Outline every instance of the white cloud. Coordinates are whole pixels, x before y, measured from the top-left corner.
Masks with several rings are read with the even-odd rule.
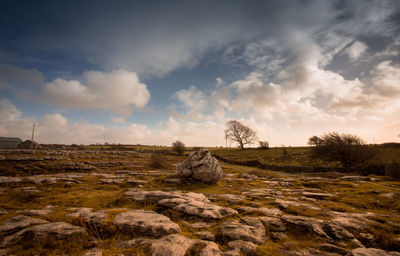
[[[203,118],[203,112],[207,106],[207,102],[205,96],[202,91],[197,88],[196,86],[192,85],[187,89],[183,89],[178,91],[175,95],[179,101],[180,101],[187,110],[187,115],[190,119],[194,119],[194,120]]]
[[[359,59],[362,55],[368,48],[368,46],[364,43],[360,41],[355,41],[352,45],[348,47],[345,51],[348,55],[350,60],[353,62]]]
[[[109,120],[113,123],[119,124],[123,124],[126,123],[126,119],[121,117],[114,117]]]
[[[150,98],[150,94],[146,85],[140,82],[136,73],[124,70],[116,70],[109,73],[105,73],[97,71],[88,71],[83,74],[83,78],[87,84],[83,84],[79,81],[73,80],[69,81],[62,79],[57,79],[52,82],[45,84],[43,91],[44,101],[55,104],[64,107],[82,109],[99,109],[110,110],[115,113],[125,116],[130,116],[133,105],[137,108],[142,108],[146,105]]]
[[[371,80],[374,85],[374,88],[380,95],[391,98],[400,96],[400,66],[392,65],[391,61],[383,61],[376,66],[371,72],[371,76],[372,76]]]
[[[7,99],[0,99],[0,120],[1,120],[5,122],[10,120],[14,120],[20,117],[22,113]]]

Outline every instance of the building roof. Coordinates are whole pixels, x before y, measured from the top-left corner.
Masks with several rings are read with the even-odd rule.
[[[0,142],[21,142],[23,141],[19,138],[15,137],[0,137]]]

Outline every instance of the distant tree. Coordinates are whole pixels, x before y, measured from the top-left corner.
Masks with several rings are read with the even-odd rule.
[[[227,123],[227,128],[225,131],[226,137],[230,140],[238,143],[240,148],[243,149],[244,145],[251,144],[255,143],[257,139],[257,135],[255,131],[248,127],[235,120],[232,120]]]
[[[172,151],[178,154],[178,155],[182,155],[184,153],[185,149],[185,144],[182,142],[178,140],[174,142],[173,141],[171,148],[172,146]]]
[[[267,141],[259,141],[259,149],[268,149],[269,147],[269,142]]]
[[[313,136],[311,137],[310,137],[307,143],[307,144],[312,146],[316,146],[320,144],[320,138],[317,136]]]
[[[355,166],[366,162],[374,156],[376,152],[374,148],[368,145],[359,137],[355,135],[347,134],[340,134],[336,132],[332,132],[323,135],[320,137],[315,136],[310,138],[308,143],[311,145],[315,145],[315,147],[312,147],[312,156],[330,161],[338,161],[346,168],[350,168]]]

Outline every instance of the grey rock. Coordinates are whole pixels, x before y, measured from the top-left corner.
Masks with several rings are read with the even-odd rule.
[[[258,177],[255,175],[250,174],[246,173],[240,173],[239,176],[239,178],[251,180],[256,180]]]
[[[275,217],[281,215],[282,213],[282,211],[277,208],[269,208],[263,207],[257,208],[245,206],[237,209],[239,212],[249,214],[255,213],[258,214],[265,216]]]
[[[327,199],[337,197],[336,195],[328,193],[323,193],[307,192],[303,192],[302,195],[306,197],[309,197],[317,199]]]
[[[266,239],[265,234],[265,229],[259,218],[245,217],[240,222],[235,220],[229,220],[223,223],[222,224],[220,230],[220,234],[224,237],[230,240],[240,240],[249,241],[254,243],[259,244],[263,243]]]
[[[238,251],[244,254],[250,254],[256,251],[258,246],[253,243],[248,241],[236,240],[235,240],[227,243],[228,248],[234,251]]]
[[[95,211],[91,208],[78,208],[76,212],[75,213],[71,213],[66,215],[68,217],[72,217],[77,218],[84,221],[85,223],[95,227],[100,228],[106,223],[107,217],[107,211],[105,210]]]
[[[0,176],[0,184],[15,183],[19,183],[23,181],[23,179],[18,177],[12,177],[4,176]]]
[[[42,216],[47,215],[53,212],[51,211],[53,210],[47,209],[32,209],[30,210],[25,210],[21,211],[22,214],[30,216]]]
[[[150,244],[149,251],[152,256],[184,256],[190,248],[199,242],[199,240],[191,239],[186,237],[182,235],[174,234],[176,235],[170,235],[157,240],[148,241]],[[216,244],[211,242],[206,242],[201,244],[205,245],[199,253],[199,255],[204,256],[214,256],[220,255],[221,252]]]
[[[400,256],[400,252],[388,252],[380,249],[372,248],[355,248],[357,249],[353,249],[349,255],[350,256]]]
[[[10,219],[1,226],[0,227],[0,236],[3,236],[11,234],[19,231],[30,226],[48,223],[48,221],[40,219],[30,217],[21,215],[19,215]]]
[[[207,149],[203,148],[199,150],[191,153],[187,159],[183,162],[177,165],[177,171],[180,176],[184,178],[192,179],[198,181],[209,184],[214,184],[220,180],[222,176],[222,169],[219,164],[218,160],[213,157],[212,156]]]
[[[52,240],[65,240],[70,239],[73,237],[77,238],[82,239],[88,238],[88,234],[84,228],[72,225],[68,223],[62,222],[54,222],[50,223],[32,226],[24,229],[16,233],[5,238],[2,245],[4,247],[10,246],[18,243],[22,240],[28,240],[30,239],[38,242],[42,242],[46,239],[51,237]]]
[[[132,201],[142,203],[157,203],[161,200],[165,199],[178,198],[183,198],[195,200],[197,201],[209,203],[210,201],[203,194],[190,192],[185,193],[176,191],[174,192],[159,191],[155,190],[151,191],[146,191],[146,190],[131,188],[133,189],[128,189],[125,193],[125,195],[129,197]]]
[[[362,176],[342,176],[344,177],[337,178],[337,180],[342,181],[368,181],[372,180],[368,177]]]
[[[332,244],[321,244],[320,246],[319,244],[319,249],[323,251],[337,253],[341,255],[347,255],[349,252],[349,250],[342,248]]]
[[[102,256],[103,254],[101,249],[97,248],[92,248],[82,255],[83,256]]]
[[[339,226],[343,227],[347,229],[351,229],[359,231],[362,230],[368,229],[368,225],[366,222],[366,220],[360,220],[359,218],[345,217],[338,217],[331,219],[331,221]]]
[[[237,211],[227,207],[224,207],[209,203],[199,201],[188,198],[174,198],[170,199],[164,199],[159,201],[159,205],[166,207],[185,214],[192,215],[202,218],[211,219],[221,219],[225,217],[236,215]]]
[[[276,199],[275,202],[276,203],[283,209],[285,209],[289,207],[303,208],[316,211],[321,211],[322,209],[318,207],[303,203],[301,203],[294,201],[284,200],[280,199]]]
[[[329,240],[332,240],[325,232],[322,227],[322,225],[323,221],[316,219],[308,217],[300,216],[287,215],[283,215],[282,217],[281,215],[281,220],[285,222],[287,226],[293,229],[296,229],[302,232],[307,232],[318,236]]]
[[[242,202],[246,197],[241,195],[227,194],[221,194],[217,196],[217,197],[227,201],[228,203],[232,204],[236,204]]]
[[[136,210],[131,210],[126,212],[116,215],[114,219],[114,225],[118,227],[119,229],[124,231],[130,233],[153,236],[158,237],[169,234],[181,232],[180,226],[170,220],[170,218],[152,211]]]
[[[284,224],[280,219],[281,218],[273,217],[269,217],[265,216],[267,217],[261,217],[259,218],[263,224],[267,227],[270,232],[282,232],[286,231],[286,228]]]
[[[209,231],[200,231],[195,233],[197,237],[198,237],[203,240],[214,241],[215,239],[215,235]]]
[[[222,251],[221,251],[216,243],[208,241],[201,241],[196,243],[197,244],[201,244],[199,245],[203,246],[199,253],[199,256],[220,256],[222,255]]]

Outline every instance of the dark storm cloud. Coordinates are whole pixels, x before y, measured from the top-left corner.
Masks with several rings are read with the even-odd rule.
[[[22,52],[42,57],[49,57],[53,51],[58,53],[61,49],[67,55],[73,54],[84,57],[86,61],[107,69],[124,68],[141,73],[164,74],[177,68],[196,65],[206,51],[223,47],[235,42],[244,44],[262,38],[278,38],[295,30],[310,31],[315,30],[315,24],[326,24],[332,21],[331,13],[333,9],[331,2],[319,1],[242,1],[159,1],[150,3],[127,1],[84,1],[80,3],[53,1],[13,1],[2,8],[0,22],[5,25],[0,30],[2,41],[1,46],[9,51]]]

